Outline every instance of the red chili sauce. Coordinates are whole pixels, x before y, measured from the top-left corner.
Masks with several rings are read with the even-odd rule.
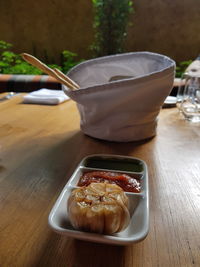
[[[111,172],[103,171],[93,171],[91,172],[87,172],[82,175],[78,183],[78,186],[87,186],[91,183],[94,182],[99,183],[106,182],[116,184],[122,188],[125,192],[130,192],[139,193],[141,188],[140,186],[140,182],[136,179],[127,174]]]

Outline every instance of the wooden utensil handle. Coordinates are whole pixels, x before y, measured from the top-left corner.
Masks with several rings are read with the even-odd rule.
[[[25,61],[26,61],[37,68],[41,70],[47,74],[53,77],[59,82],[63,84],[73,90],[77,88],[76,87],[67,81],[65,80],[57,74],[54,70],[50,68],[45,64],[43,63],[38,59],[33,56],[26,53],[21,54],[21,55]]]
[[[59,77],[61,77],[65,80],[72,84],[72,85],[78,89],[81,87],[77,84],[77,83],[72,80],[62,72],[58,69],[54,69],[55,72],[61,76]]]

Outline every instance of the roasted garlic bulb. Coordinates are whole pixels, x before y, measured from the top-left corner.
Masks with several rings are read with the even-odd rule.
[[[73,191],[68,200],[67,206],[68,210],[68,215],[72,225],[76,229],[92,232],[110,234],[118,232],[126,228],[128,224],[130,219],[130,215],[128,209],[128,199],[123,190],[118,186],[114,184],[102,183],[91,183],[90,185],[81,187]]]

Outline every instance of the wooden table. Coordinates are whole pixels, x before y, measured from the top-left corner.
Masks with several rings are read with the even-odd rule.
[[[122,267],[143,266],[152,267],[159,266],[163,267],[174,266],[200,266],[200,125],[193,125],[183,120],[176,108],[164,109],[160,112],[157,132],[157,136],[147,142],[116,143],[97,140],[84,135],[79,129],[79,117],[75,103],[71,100],[57,106],[46,106],[22,104],[22,94],[9,100],[0,103],[0,242],[0,266],[53,266],[82,267],[105,267],[109,266]],[[121,154],[140,158],[146,162],[149,170],[150,190],[150,230],[146,239],[139,243],[124,247],[118,246],[91,243],[61,236],[50,229],[47,222],[49,213],[57,197],[78,164],[83,157],[96,153]]]

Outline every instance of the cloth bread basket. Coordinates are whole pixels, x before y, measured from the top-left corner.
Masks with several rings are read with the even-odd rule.
[[[147,52],[135,52],[103,57],[98,58],[81,63],[70,70],[67,75],[80,85],[81,89],[72,91],[63,85],[62,88],[67,95],[72,99],[77,102],[77,106],[80,113],[80,126],[83,132],[88,135],[96,138],[111,141],[124,142],[142,140],[154,136],[156,133],[157,120],[160,109],[165,99],[169,94],[173,85],[175,69],[175,62],[171,59],[163,55]]]

